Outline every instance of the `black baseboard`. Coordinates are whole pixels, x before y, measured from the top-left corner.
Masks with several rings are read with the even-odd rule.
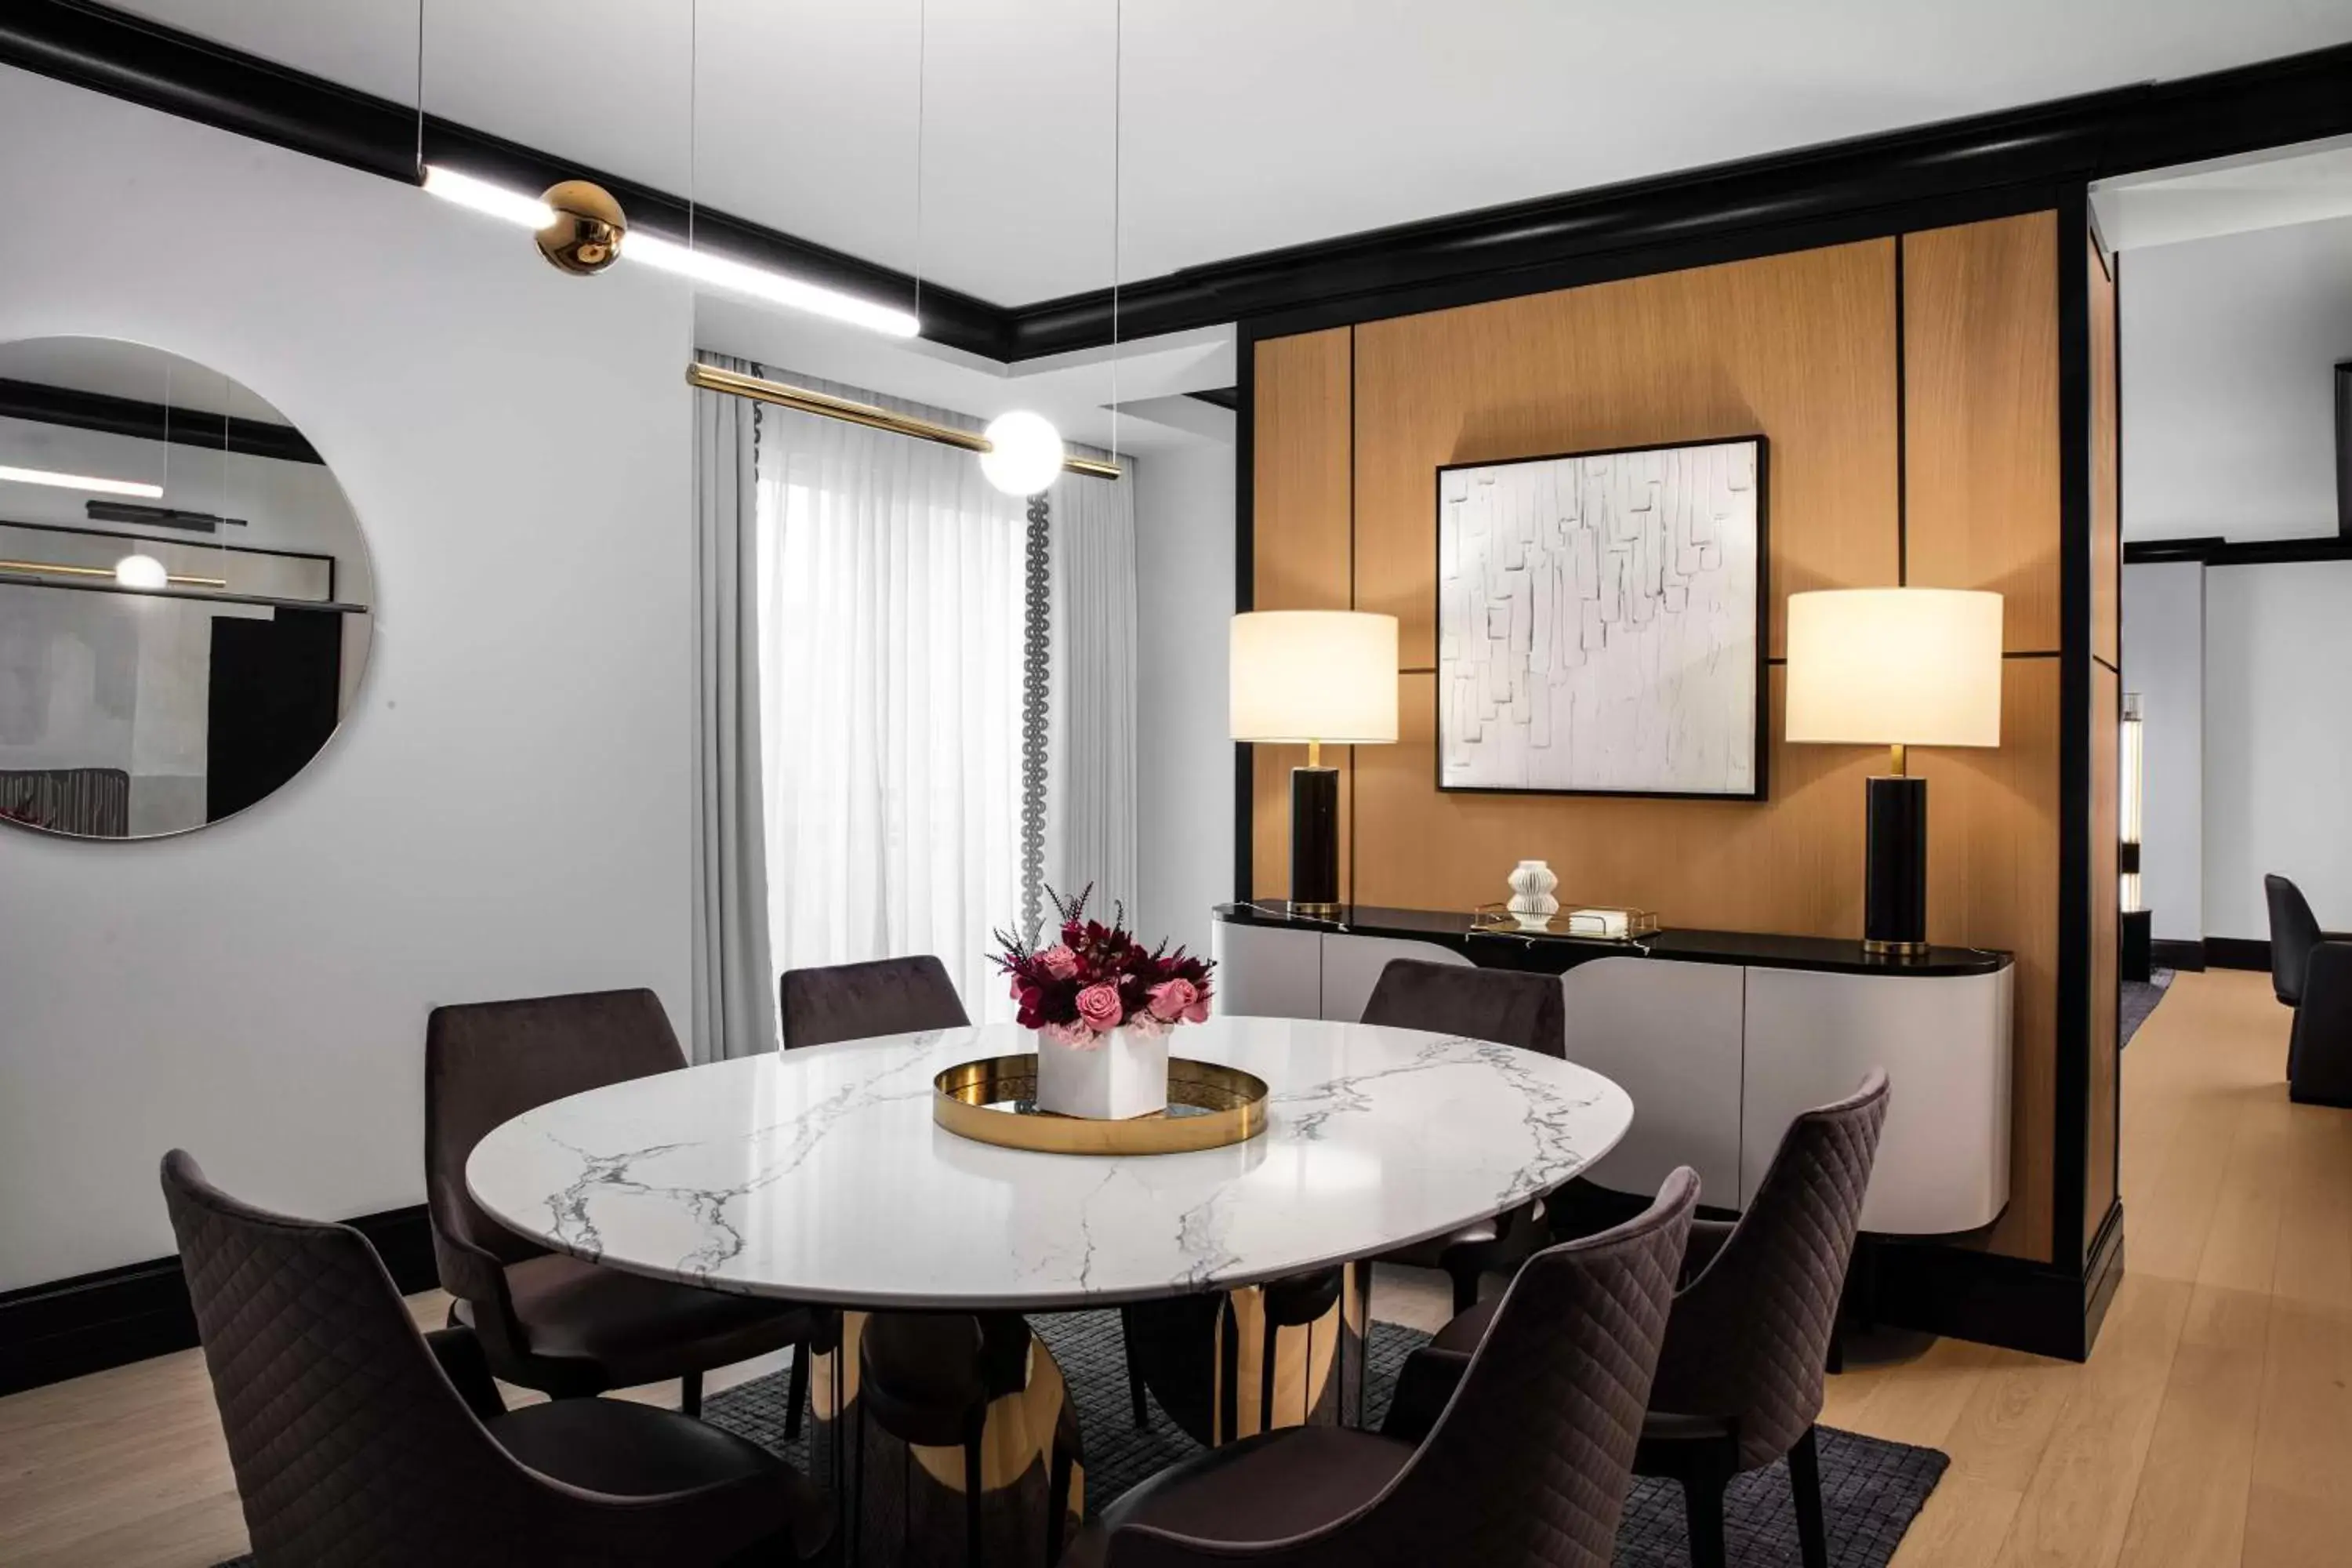
[[[2202,942],[2207,965],[2213,968],[2258,971],[2267,972],[2272,968],[2270,944],[2267,940],[2208,937]]]
[[[195,1346],[198,1335],[178,1257],[171,1256],[0,1294],[0,1396]],[[417,1205],[355,1218],[347,1222],[369,1238],[404,1294],[438,1285],[426,1209]]]
[[[2201,972],[2209,966],[2204,941],[2183,941],[2158,939],[2150,943],[2152,963],[2157,966],[2180,972]]]
[[[2078,1362],[2086,1360],[2122,1272],[2124,1223],[2120,1203],[2110,1209],[2082,1269],[1997,1255],[1969,1247],[1868,1236],[1858,1246],[1855,1268],[1866,1272],[1866,1313],[1879,1323]]]

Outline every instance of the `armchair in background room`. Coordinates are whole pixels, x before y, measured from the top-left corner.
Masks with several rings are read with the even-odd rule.
[[[2269,911],[2273,991],[2279,1001],[2295,1009],[2286,1068],[2291,1099],[2296,1102],[2352,1107],[2352,934],[2324,931],[2299,889],[2284,876],[2270,875],[2263,879]]]

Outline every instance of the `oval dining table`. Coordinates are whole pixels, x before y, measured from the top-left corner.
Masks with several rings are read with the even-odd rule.
[[[1210,1441],[1349,1405],[1343,1357],[1368,1331],[1356,1268],[1329,1310],[1336,1331],[1285,1354],[1284,1391],[1266,1410],[1233,1368],[1261,1353],[1266,1285],[1354,1263],[1501,1215],[1580,1174],[1624,1136],[1634,1109],[1617,1084],[1578,1065],[1501,1044],[1362,1024],[1220,1016],[1171,1036],[1171,1054],[1255,1073],[1269,1087],[1265,1131],[1243,1144],[1193,1152],[1124,1155],[1046,1153],[971,1141],[933,1121],[934,1077],[961,1062],[1036,1049],[1035,1037],[1007,1023],[926,1031],[743,1058],[611,1085],[536,1108],[492,1131],[469,1155],[466,1180],[480,1206],[519,1233],[551,1248],[629,1271],[731,1292],[844,1308],[845,1327],[838,1356],[818,1356],[812,1402],[820,1429],[855,1415],[858,1325],[872,1311],[1060,1312],[1206,1297],[1226,1379],[1246,1406]],[[1076,1429],[1060,1373],[1042,1341],[1032,1341],[1027,1386],[989,1406],[985,1491],[1006,1494],[1006,1516],[1045,1513],[1045,1476]],[[919,1499],[900,1490],[898,1547],[866,1561],[962,1561],[961,1511],[924,1510],[939,1529],[905,1530]],[[965,1470],[960,1451],[914,1450],[924,1472],[960,1510]],[[1040,1561],[1015,1518],[1023,1546],[1004,1561]]]

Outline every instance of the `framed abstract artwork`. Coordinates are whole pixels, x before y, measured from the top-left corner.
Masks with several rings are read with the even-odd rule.
[[[1443,467],[1436,471],[1438,786],[1443,790],[1762,800],[1766,795],[1767,440],[1753,437]]]

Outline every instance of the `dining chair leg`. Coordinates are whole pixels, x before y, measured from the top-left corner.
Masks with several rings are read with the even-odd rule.
[[[784,1430],[787,1442],[797,1440],[801,1434],[803,1410],[810,1398],[809,1371],[810,1347],[805,1342],[793,1346]]]
[[[1817,1445],[1817,1428],[1810,1426],[1788,1455],[1803,1568],[1827,1568],[1828,1557]]]
[[[1066,1531],[1073,1474],[1073,1454],[1057,1437],[1053,1447],[1049,1474],[1048,1514],[1046,1534],[1046,1568],[1052,1568],[1060,1560]]]
[[[702,1375],[698,1371],[686,1373],[681,1379],[681,1412],[690,1417],[699,1418],[702,1408],[703,1385]]]
[[[1452,1285],[1453,1312],[1457,1317],[1477,1306],[1483,1270],[1475,1263],[1457,1263],[1447,1269]]]
[[[1681,1474],[1690,1542],[1692,1568],[1727,1568],[1727,1545],[1724,1511],[1725,1491],[1734,1472],[1735,1454],[1729,1444],[1708,1444],[1694,1454]]]
[[[964,1443],[965,1500],[968,1568],[982,1568],[982,1428],[968,1433]]]
[[[1267,1313],[1264,1320],[1261,1363],[1259,1420],[1258,1433],[1271,1432],[1276,1426],[1275,1397],[1276,1362],[1280,1329]]]
[[[1139,1431],[1149,1425],[1149,1411],[1146,1386],[1135,1352],[1135,1334],[1131,1311],[1126,1308],[1120,1308],[1122,1349],[1134,1426]]]
[[[862,1562],[865,1482],[867,1457],[865,1405],[861,1400],[856,1415],[854,1462],[851,1466],[851,1487],[850,1524],[848,1535],[849,1563],[856,1564]]]

